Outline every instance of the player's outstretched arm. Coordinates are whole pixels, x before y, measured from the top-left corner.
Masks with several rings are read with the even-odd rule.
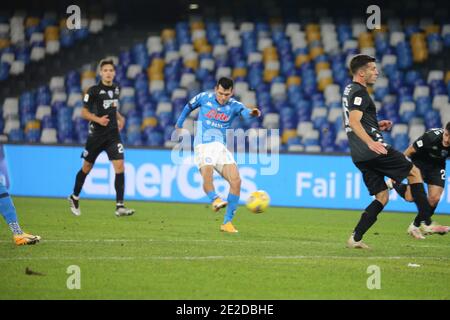
[[[249,118],[257,117],[261,116],[261,111],[256,107],[244,107],[241,111],[241,116],[246,119],[251,119]]]
[[[180,129],[183,127],[183,124],[186,119],[193,110],[190,104],[186,104],[175,125],[175,128]]]

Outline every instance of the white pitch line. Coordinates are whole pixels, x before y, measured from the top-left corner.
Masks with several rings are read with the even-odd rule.
[[[301,255],[293,256],[245,256],[239,255],[241,256],[126,256],[122,257],[116,256],[74,257],[54,257],[56,256],[30,257],[0,258],[0,261],[14,261],[21,260],[25,261],[34,260],[107,260],[126,260],[130,261],[137,260],[217,260],[240,259],[253,259],[280,260],[349,260],[408,260],[450,260],[450,257],[425,257],[403,256],[378,256],[366,257],[344,256],[305,256]]]
[[[260,244],[269,243],[296,243],[311,244],[324,245],[329,246],[330,244],[336,247],[345,247],[345,243],[341,245],[340,243],[323,241],[319,242],[315,241],[295,240],[243,240],[235,239],[237,240],[217,239],[150,239],[144,238],[146,239],[44,239],[40,242],[59,243],[108,243],[125,242],[130,243],[137,242],[142,243],[149,242],[147,243],[156,242],[190,242],[221,243],[219,242],[228,243],[256,243]],[[407,244],[400,245],[401,247],[422,248],[448,248],[448,245],[423,245],[413,243]],[[0,240],[0,243],[11,243],[11,241],[5,240]]]

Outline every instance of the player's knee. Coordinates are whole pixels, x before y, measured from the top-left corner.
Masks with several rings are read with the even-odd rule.
[[[124,171],[124,162],[122,161],[120,161],[116,163],[114,167],[115,167],[115,172],[118,173],[123,173]]]
[[[421,177],[420,170],[415,166],[413,166],[410,172],[410,176],[414,177],[415,178],[419,178]]]
[[[230,182],[231,187],[238,189],[240,189],[241,185],[241,181],[240,177],[239,177],[232,179]]]
[[[384,206],[386,206],[389,201],[389,194],[386,189],[386,192],[380,192],[380,193],[376,195],[376,199]]]
[[[440,195],[429,195],[428,199],[431,206],[433,207],[437,206],[438,202],[439,204],[440,199]]]

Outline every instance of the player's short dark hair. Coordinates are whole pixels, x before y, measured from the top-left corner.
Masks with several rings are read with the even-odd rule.
[[[216,85],[218,87],[219,85],[223,87],[225,90],[232,89],[234,86],[234,81],[232,79],[225,77],[221,77],[218,81]]]
[[[361,68],[366,66],[368,63],[377,61],[375,60],[377,59],[373,57],[368,55],[360,54],[355,56],[351,59],[350,66],[350,71],[352,75],[355,75],[357,71]]]
[[[445,127],[445,128],[449,133],[450,131],[450,121],[448,122],[447,123]]]
[[[115,70],[115,66],[113,60],[109,59],[103,59],[105,60],[101,60],[99,65],[101,70],[103,66],[106,65],[112,65]]]

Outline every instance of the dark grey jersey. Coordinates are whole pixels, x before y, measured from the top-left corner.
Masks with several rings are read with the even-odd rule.
[[[368,93],[366,87],[356,82],[352,82],[351,84],[347,85],[343,93],[342,102],[344,121],[345,129],[347,133],[352,158],[353,162],[366,161],[377,157],[379,155],[369,149],[366,143],[361,140],[352,130],[349,124],[349,113],[354,110],[358,110],[362,112],[361,125],[369,136],[375,141],[384,142],[382,134],[379,128],[375,104]],[[387,144],[384,145],[388,148]]]
[[[444,129],[440,128],[435,128],[437,129],[432,129],[426,132],[413,143],[413,148],[417,151],[411,157],[413,161],[418,160],[423,162],[444,163],[450,154],[450,147],[444,147],[442,143],[443,139]]]
[[[102,126],[99,124],[94,122],[90,122],[89,127],[89,135],[103,135],[112,132],[118,132],[117,117],[116,113],[117,113],[119,105],[119,87],[113,84],[112,86],[107,86],[100,82],[100,83],[89,88],[84,98],[85,107],[92,113],[99,117],[107,115],[110,121],[107,126]]]

